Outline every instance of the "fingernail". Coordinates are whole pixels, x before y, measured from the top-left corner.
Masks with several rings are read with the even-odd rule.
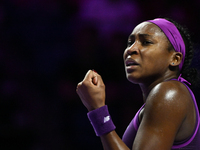
[[[94,69],[92,70],[96,73],[97,73]]]

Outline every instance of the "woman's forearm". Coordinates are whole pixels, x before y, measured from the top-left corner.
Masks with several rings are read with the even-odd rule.
[[[100,136],[102,144],[103,144],[104,150],[129,150],[129,149],[126,145],[117,134],[115,131],[116,130],[114,130],[110,132],[101,136]]]

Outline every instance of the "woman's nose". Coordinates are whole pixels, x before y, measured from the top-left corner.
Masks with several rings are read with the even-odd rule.
[[[127,49],[127,54],[129,55],[138,54],[138,47],[136,43],[134,43],[129,47]]]

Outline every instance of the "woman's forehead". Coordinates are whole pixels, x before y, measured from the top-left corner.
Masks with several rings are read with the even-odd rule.
[[[152,23],[148,22],[143,22],[141,23],[136,26],[131,34],[135,35],[140,34],[147,34],[151,35],[164,34],[160,28],[156,25]]]

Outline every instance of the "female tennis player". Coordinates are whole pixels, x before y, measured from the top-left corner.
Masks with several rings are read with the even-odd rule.
[[[142,91],[144,104],[138,111],[128,126],[122,138],[119,137],[115,131],[115,126],[108,111],[108,107],[105,103],[105,86],[100,75],[94,71],[89,70],[82,82],[77,85],[77,92],[82,102],[88,110],[88,117],[92,125],[97,136],[100,136],[103,146],[105,150],[126,150],[130,149],[135,150],[160,150],[183,149],[200,150],[200,131],[199,122],[200,124],[199,112],[194,95],[190,88],[191,85],[195,84],[198,77],[197,71],[194,69],[188,68],[192,60],[193,50],[189,35],[184,28],[175,22],[168,19],[158,18],[157,19],[145,21],[136,26],[128,38],[128,45],[124,52],[124,62],[127,79],[134,84],[139,84]]]

